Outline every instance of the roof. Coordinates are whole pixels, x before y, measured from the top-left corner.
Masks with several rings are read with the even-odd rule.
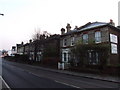
[[[59,34],[55,34],[53,35],[52,35],[44,40],[46,41],[44,42],[49,42],[50,40],[54,40],[52,41],[60,39],[60,35]]]
[[[68,32],[63,34],[63,36],[65,35],[69,35],[79,31],[77,30],[72,30]]]
[[[110,25],[109,23],[99,22],[92,22],[94,23],[89,22],[88,23],[80,27],[76,30],[76,29],[70,31],[62,35],[63,36],[69,35],[74,33],[79,32],[86,30],[95,28],[103,26]]]
[[[108,23],[100,22],[92,22],[94,23],[90,23],[86,25],[83,25],[86,27],[80,28],[80,32],[81,31],[94,28],[103,26],[108,25]]]

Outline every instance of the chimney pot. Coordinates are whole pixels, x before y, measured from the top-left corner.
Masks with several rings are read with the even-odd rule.
[[[22,45],[25,43],[21,42]]]
[[[110,21],[110,25],[115,26],[115,24],[111,18]]]
[[[30,38],[29,42],[31,43],[32,41]]]
[[[61,30],[61,35],[65,33],[65,29],[63,27]]]
[[[71,27],[69,23],[68,23],[66,27],[68,33],[70,31]]]
[[[78,26],[75,26],[75,30],[79,29],[78,28]]]

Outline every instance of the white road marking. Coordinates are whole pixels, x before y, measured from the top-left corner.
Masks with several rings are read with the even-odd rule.
[[[57,81],[55,79],[55,82],[63,84],[69,86],[76,88],[81,88],[74,85],[71,85],[63,82]]]
[[[71,85],[66,83],[55,80],[54,79],[55,82],[63,84],[69,86],[76,88],[81,88],[74,85]],[[38,77],[40,77],[40,76],[31,72],[27,72]],[[84,90],[84,89],[83,88],[83,90]]]
[[[27,73],[31,74],[40,78],[40,76],[34,73],[30,72]]]
[[[11,89],[2,77],[1,75],[0,77],[1,79],[8,89],[11,90]]]

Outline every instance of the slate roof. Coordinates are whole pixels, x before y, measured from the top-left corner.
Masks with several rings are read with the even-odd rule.
[[[90,22],[78,28],[78,30],[75,29],[68,32],[62,35],[63,36],[69,35],[74,33],[79,32],[90,29],[99,27],[103,26],[110,25],[109,23],[99,22],[94,22],[92,23]]]
[[[72,30],[68,32],[63,34],[63,36],[65,35],[69,35],[79,31],[77,30]]]
[[[80,27],[80,31],[86,30],[98,27],[104,26],[109,24],[110,23],[98,22],[95,22],[91,23],[87,24],[89,25],[85,25],[85,27],[81,28]]]

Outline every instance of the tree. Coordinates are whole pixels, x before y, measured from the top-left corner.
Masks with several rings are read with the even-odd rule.
[[[34,59],[36,60],[38,56],[37,57],[37,52],[39,52],[43,50],[43,47],[42,46],[45,41],[46,37],[47,38],[52,34],[50,34],[46,31],[41,32],[39,28],[36,32],[35,30],[35,34],[33,34],[33,38],[32,38],[34,42]]]
[[[2,50],[2,54],[3,56],[7,56],[8,55],[8,51],[4,50]]]
[[[58,57],[58,53],[59,53],[56,48],[57,47],[50,46],[52,45],[47,45],[44,50],[43,56],[46,57]]]
[[[96,44],[92,42],[94,41],[90,42],[92,43],[86,44],[81,43],[81,41],[79,41],[75,44],[75,48],[74,46],[71,50],[72,55],[76,58],[75,59],[78,59],[80,64],[84,65],[88,65],[89,64],[88,55],[89,57],[89,52],[94,52],[92,53],[96,52],[95,53],[97,52],[99,56],[99,61],[100,59],[99,65],[105,66],[107,64],[107,60],[109,55],[110,46],[108,44],[104,44],[100,43],[102,44]],[[76,60],[73,59],[72,63],[73,62]]]
[[[32,38],[33,40],[34,41],[44,39],[52,35],[46,31],[41,32],[41,30],[39,29],[34,31],[36,32],[34,33]]]
[[[32,39],[34,40],[32,41],[40,40],[42,34],[41,34],[40,30],[36,30],[38,31],[34,31],[36,32],[34,33]]]

